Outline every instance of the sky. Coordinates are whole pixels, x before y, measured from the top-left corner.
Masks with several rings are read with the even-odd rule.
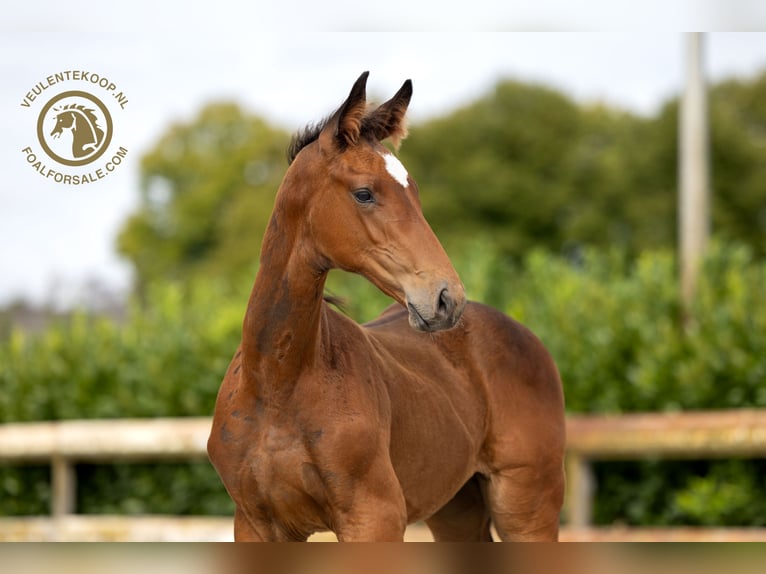
[[[218,1],[198,2],[133,0],[130,4],[47,0],[36,3],[14,3],[0,23],[0,108],[3,116],[0,160],[0,305],[22,298],[34,303],[73,304],[83,297],[82,285],[95,280],[118,292],[127,292],[131,279],[130,268],[115,252],[115,237],[126,218],[138,206],[140,158],[173,123],[188,121],[209,101],[233,101],[290,131],[326,115],[343,100],[359,73],[369,69],[368,94],[379,101],[391,96],[408,77],[414,81],[414,96],[409,112],[411,122],[423,121],[470,102],[502,78],[545,83],[582,102],[602,102],[648,116],[679,92],[683,79],[685,30],[713,30],[705,38],[705,69],[710,81],[733,77],[750,77],[766,68],[766,34],[754,30],[766,24],[766,12],[756,0],[645,1],[640,3],[618,3],[599,0],[532,2],[478,0],[451,13],[435,0],[416,3],[397,0],[372,6],[361,12],[358,3],[336,0],[308,4]],[[22,105],[26,94],[47,77],[66,70],[84,70],[113,82],[128,102],[114,110],[114,146],[128,151],[120,164],[103,179],[89,185],[65,185],[39,175],[23,150],[36,144],[36,117],[45,98],[74,85],[63,83],[52,87],[28,108]]]

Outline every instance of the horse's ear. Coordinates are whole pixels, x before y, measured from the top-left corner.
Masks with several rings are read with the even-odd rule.
[[[379,142],[389,137],[396,148],[400,143],[407,135],[407,127],[405,115],[413,92],[412,82],[408,79],[394,96],[371,114],[365,121]]]
[[[355,82],[346,100],[336,112],[320,135],[320,139],[327,144],[330,138],[334,144],[343,148],[356,144],[359,140],[363,118],[366,112],[366,84],[369,72],[365,71]]]

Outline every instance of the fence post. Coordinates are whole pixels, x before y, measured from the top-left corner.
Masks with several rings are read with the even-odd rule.
[[[708,116],[703,54],[704,35],[700,33],[686,33],[686,79],[679,112],[679,225],[681,293],[685,313],[689,312],[696,287],[700,263],[707,245],[710,232],[710,193]]]
[[[570,452],[566,459],[568,514],[568,522],[570,526],[577,528],[585,528],[591,525],[594,488],[594,481],[590,462],[582,455],[575,452]]]
[[[74,466],[71,461],[59,454],[54,454],[51,460],[52,483],[51,513],[54,518],[58,518],[75,512],[76,490],[76,478]]]

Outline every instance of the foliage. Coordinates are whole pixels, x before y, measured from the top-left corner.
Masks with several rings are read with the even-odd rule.
[[[601,462],[594,467],[598,490],[598,501],[596,505],[594,519],[597,524],[610,524],[616,522],[634,525],[669,526],[676,525],[701,526],[743,526],[766,527],[766,507],[762,494],[762,477],[766,469],[764,461],[759,459],[749,460],[732,459],[725,460],[619,462]]]
[[[272,208],[274,195],[284,172],[288,134],[271,126],[262,119],[247,114],[234,104],[210,104],[191,123],[173,125],[153,149],[141,159],[141,204],[139,210],[128,219],[118,238],[118,250],[133,263],[137,274],[138,287],[142,288],[158,278],[175,280],[193,275],[211,275],[230,278],[250,268],[257,257],[262,235]]]
[[[201,281],[187,288],[176,284],[153,286],[147,290],[146,305],[132,304],[125,323],[79,313],[34,336],[15,332],[0,347],[0,422],[71,419],[211,415],[218,386],[229,359],[237,347],[249,283],[242,283],[242,288]],[[82,465],[78,467],[78,507],[83,512],[164,513],[174,514],[231,513],[231,503],[211,465],[203,463],[167,465]],[[50,495],[49,474],[43,469],[0,468],[0,514],[46,514]]]
[[[573,190],[560,172],[582,130],[578,108],[563,95],[546,88],[504,81],[479,101],[450,115],[411,129],[410,138],[402,148],[402,156],[410,171],[422,183],[424,210],[440,237],[448,241],[450,237],[465,237],[486,231],[503,250],[516,253],[542,241],[547,244],[560,243],[563,231],[559,219]]]
[[[766,255],[766,166],[766,72],[750,80],[731,80],[714,87],[711,91],[711,139],[713,206],[713,225],[724,237],[751,245],[758,255]]]
[[[8,342],[0,348],[0,385],[5,390],[0,396],[0,421],[58,420],[84,417],[93,418],[169,416],[182,416],[211,412],[218,381],[238,343],[239,331],[246,295],[229,304],[225,294],[231,290],[210,282],[199,282],[186,288],[177,284],[153,286],[148,295],[150,303],[145,307],[133,302],[127,323],[119,324],[106,318],[77,313],[35,337],[14,332]]]
[[[411,136],[402,149],[403,160],[422,185],[424,210],[438,234],[452,247],[468,236],[484,235],[510,255],[518,257],[532,249],[542,247],[556,252],[575,253],[581,248],[618,246],[635,255],[645,249],[673,246],[676,237],[678,100],[670,100],[655,116],[643,117],[602,105],[578,104],[550,88],[503,80],[489,93],[459,111],[412,127]],[[766,153],[766,72],[752,79],[725,81],[710,88],[710,138],[714,228],[721,236],[750,245],[758,255],[766,254]]]
[[[766,306],[760,291],[766,280],[766,263],[755,259],[750,248],[715,241],[706,262],[691,322],[682,321],[676,286],[676,264],[668,251],[648,251],[633,259],[621,250],[585,250],[578,259],[566,259],[538,249],[516,263],[491,244],[477,240],[451,254],[471,298],[489,302],[530,326],[550,349],[562,373],[569,412],[613,412],[754,407],[766,407]],[[237,345],[252,276],[230,284],[199,280],[182,285],[158,283],[147,289],[144,304],[133,304],[124,323],[79,314],[35,336],[15,332],[0,348],[0,387],[0,422],[76,418],[211,415],[219,382]],[[763,463],[744,461],[607,463],[595,466],[600,488],[595,517],[602,523],[621,521],[636,524],[762,524],[764,513],[759,501]],[[86,512],[231,513],[230,501],[211,467],[200,465],[80,466],[79,506]],[[2,513],[44,513],[49,490],[45,468],[0,470],[0,500]],[[368,320],[390,302],[363,280],[348,282],[343,274],[333,274],[333,288],[356,319]]]
[[[438,234],[451,244],[467,236],[486,235],[507,254],[519,256],[535,246],[569,253],[585,245],[598,246],[621,245],[636,250],[670,244],[674,227],[675,171],[675,146],[667,143],[661,123],[599,105],[578,105],[551,89],[508,81],[499,83],[491,93],[451,115],[412,128],[411,137],[401,151],[405,162],[423,185],[424,209]]]

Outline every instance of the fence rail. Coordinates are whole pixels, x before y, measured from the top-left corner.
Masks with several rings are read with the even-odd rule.
[[[35,423],[16,423],[0,425],[0,463],[29,463],[50,461],[52,481],[51,515],[57,517],[74,514],[76,498],[76,477],[73,466],[79,462],[151,461],[197,460],[206,458],[206,444],[212,420],[206,416],[200,418],[97,420],[67,421]]]
[[[153,461],[201,460],[206,458],[206,443],[211,423],[208,417],[194,418],[66,421],[41,423],[16,423],[0,425],[0,465],[50,462],[52,470],[51,518],[0,518],[0,540],[68,539],[139,540],[166,539],[168,524],[175,523],[179,539],[199,538],[218,540],[230,536],[221,529],[231,521],[218,518],[126,517],[96,517],[76,514],[76,483],[75,464],[82,462]],[[609,416],[572,416],[567,421],[567,526],[562,532],[562,538],[572,540],[643,540],[647,539],[692,540],[739,539],[766,541],[766,529],[594,529],[589,526],[595,488],[591,468],[592,461],[625,459],[638,460],[646,458],[691,459],[750,457],[766,457],[766,410],[729,411]]]
[[[678,459],[749,458],[766,457],[766,410],[744,410],[672,413],[630,414],[615,416],[574,416],[567,419],[567,505],[569,525],[576,528],[590,527],[595,487],[591,467],[592,461],[617,460],[638,460],[648,458]]]

